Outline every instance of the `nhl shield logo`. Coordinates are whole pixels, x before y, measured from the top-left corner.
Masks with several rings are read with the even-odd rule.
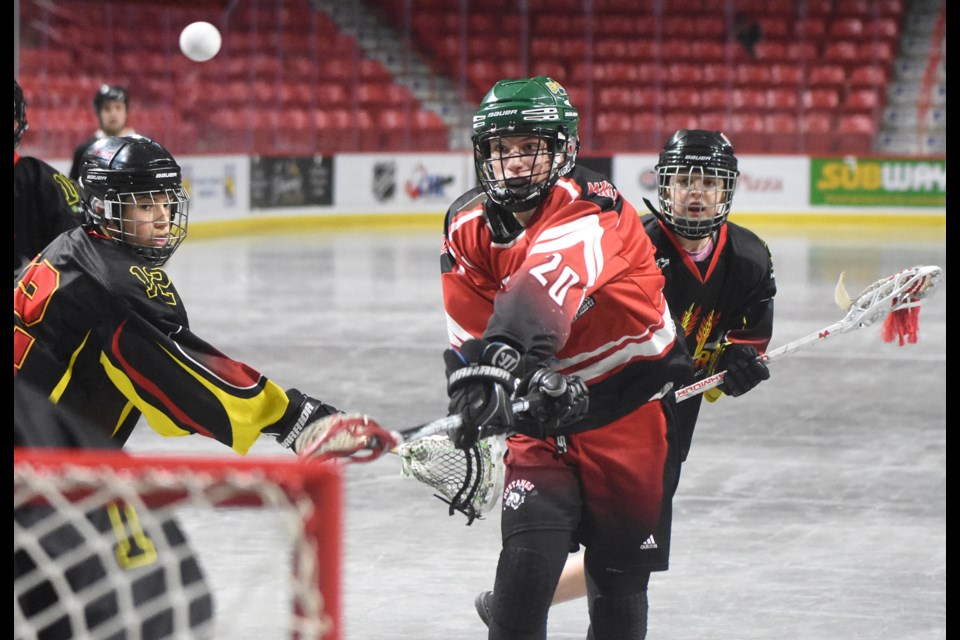
[[[395,162],[382,162],[374,164],[372,189],[374,197],[379,201],[383,202],[393,198],[396,191],[396,166]]]

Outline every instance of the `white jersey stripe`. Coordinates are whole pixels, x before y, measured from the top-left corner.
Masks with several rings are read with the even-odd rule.
[[[448,314],[446,314],[448,334],[449,341],[452,346],[458,347],[465,341],[474,337],[461,326]]]
[[[482,207],[480,207],[471,212],[465,213],[455,216],[449,227],[449,233],[453,233],[457,229],[473,219],[483,215],[484,211]]]
[[[652,331],[648,330],[640,335],[622,337],[611,343],[607,343],[592,351],[559,360],[552,368],[562,371],[566,374],[577,374],[589,384],[593,380],[604,375],[621,366],[639,358],[653,358],[661,355],[667,351],[676,339],[676,332],[668,310],[663,318],[663,325]],[[580,368],[578,365],[589,360],[593,362]],[[595,360],[600,354],[605,354],[599,360]]]

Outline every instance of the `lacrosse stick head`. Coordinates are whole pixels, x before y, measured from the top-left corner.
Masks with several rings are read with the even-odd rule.
[[[469,526],[476,519],[480,519],[496,505],[503,486],[505,442],[503,435],[483,439],[467,450],[457,449],[447,435],[437,435],[418,439],[403,445],[396,451],[401,458],[401,475],[414,478],[432,487],[439,492],[436,496],[449,505],[449,515],[457,511],[465,515]]]
[[[376,459],[385,451],[392,449],[397,444],[397,436],[383,428],[374,420],[367,415],[339,413],[327,416],[308,425],[295,444],[298,458],[322,461],[338,458],[347,459],[353,462],[368,462]]]
[[[881,335],[885,341],[891,342],[897,337],[901,347],[907,342],[916,343],[920,306],[926,297],[934,292],[942,279],[942,269],[934,265],[918,265],[881,279],[869,286],[854,300],[847,294],[844,285],[844,273],[840,278],[836,291],[836,302],[847,311],[846,320],[863,328],[883,318]]]

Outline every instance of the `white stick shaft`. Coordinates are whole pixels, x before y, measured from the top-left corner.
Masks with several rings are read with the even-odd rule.
[[[863,326],[858,323],[851,324],[841,320],[824,328],[767,352],[759,357],[760,361],[766,363],[798,350],[820,340],[824,340],[833,335],[838,335]],[[722,371],[675,391],[675,398],[677,402],[683,401],[720,385],[723,381],[726,372]]]
[[[847,310],[847,315],[839,321],[824,328],[766,353],[758,358],[762,362],[768,362],[818,341],[870,325],[888,313],[896,310],[919,305],[924,297],[940,282],[942,271],[939,266],[929,265],[905,269],[892,276],[879,280],[865,290],[856,301],[850,300],[843,285],[844,274],[841,274],[837,287],[836,299],[839,306]],[[726,372],[720,372],[674,392],[678,403],[722,384]]]
[[[448,434],[453,430],[461,426],[463,420],[459,414],[455,414],[409,429],[399,432],[394,432],[395,437],[398,437],[398,444],[403,444],[427,437],[444,434]],[[531,397],[536,394],[515,400],[511,408],[515,414],[529,410],[531,405]]]

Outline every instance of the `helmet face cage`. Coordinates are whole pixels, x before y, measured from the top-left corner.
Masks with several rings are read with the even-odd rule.
[[[166,149],[151,139],[140,136],[102,138],[89,148],[83,156],[79,180],[80,193],[88,222],[103,228],[115,242],[133,251],[155,265],[163,265],[186,237],[190,198],[183,186],[180,167]]]
[[[738,165],[731,142],[722,132],[682,129],[677,131],[661,152],[656,168],[658,187],[659,217],[672,232],[689,239],[702,239],[712,234],[725,224],[730,211],[739,175]]]
[[[172,255],[186,237],[190,198],[185,189],[181,187],[134,192],[118,192],[110,190],[101,197],[93,194],[86,203],[89,217],[96,223],[107,229],[111,237],[115,242],[128,248],[156,266],[162,266]],[[169,212],[169,219],[154,217],[152,223],[135,214],[139,206],[165,206]],[[146,234],[144,227],[166,226],[165,232],[157,236]],[[155,208],[152,215],[158,215]]]
[[[670,229],[682,237],[697,239],[707,237],[719,229],[726,221],[729,214],[738,177],[738,171],[698,165],[657,165],[658,194],[661,217]]]
[[[492,201],[509,211],[518,212],[533,209],[539,204],[559,178],[571,172],[575,166],[579,142],[577,131],[579,116],[571,104],[565,90],[560,84],[546,76],[538,76],[530,79],[504,80],[496,83],[484,98],[473,120],[474,163],[479,183]],[[504,179],[504,169],[508,159],[518,156],[500,156],[507,145],[504,138],[528,137],[534,140],[520,156],[532,167],[530,175]]]
[[[476,172],[481,185],[490,198],[499,205],[509,211],[518,212],[535,208],[560,177],[572,170],[575,161],[576,147],[563,131],[537,128],[529,130],[516,129],[495,131],[477,136],[474,142]],[[498,150],[505,146],[504,139],[514,137],[531,138],[530,152],[522,150],[518,155],[502,155]],[[531,167],[529,175],[505,179],[506,171],[505,165],[515,157],[525,158]]]
[[[28,130],[28,124],[26,114],[26,105],[24,95],[21,87],[15,79],[14,96],[14,119],[16,123],[16,127],[14,133],[14,148],[17,147],[23,135]]]

